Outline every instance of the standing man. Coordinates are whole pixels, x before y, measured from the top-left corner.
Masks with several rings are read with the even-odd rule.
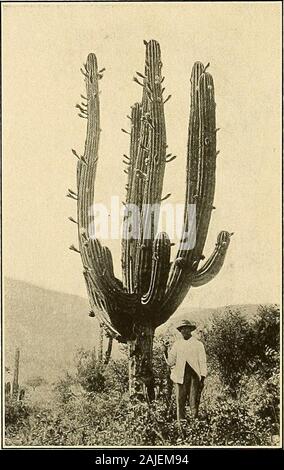
[[[204,380],[207,374],[206,354],[203,343],[193,336],[192,331],[196,329],[196,326],[188,320],[184,319],[179,322],[176,327],[181,334],[182,338],[178,339],[173,345],[168,354],[166,346],[165,349],[165,358],[167,363],[171,368],[171,379],[175,384],[176,391],[177,417],[178,421],[185,419],[185,407],[187,398],[189,398],[189,403],[192,416],[197,418],[201,392],[204,386]]]

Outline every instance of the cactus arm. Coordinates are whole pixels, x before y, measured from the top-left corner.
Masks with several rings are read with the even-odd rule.
[[[123,224],[122,249],[121,261],[122,265],[123,282],[129,293],[134,291],[134,279],[133,275],[134,271],[134,260],[136,259],[136,255],[138,242],[137,233],[132,233],[133,237],[130,237],[129,230],[134,232],[138,231],[138,227],[133,227],[134,215],[131,210],[134,206],[141,211],[145,180],[143,176],[143,161],[138,160],[138,154],[142,112],[140,103],[135,103],[131,110],[131,123],[130,144],[130,148],[126,197],[126,206]]]
[[[215,188],[216,158],[216,126],[214,88],[213,77],[206,72],[201,75],[199,82],[199,113],[200,125],[199,129],[200,149],[200,160],[201,167],[199,171],[200,178],[200,182],[198,186],[197,202],[196,207],[196,221],[197,225],[196,230],[196,243],[193,252],[193,262],[200,261],[205,243],[207,235],[213,207]]]
[[[145,74],[146,78],[145,81],[146,93],[148,97],[147,101],[148,107],[147,111],[143,109],[144,113],[148,111],[148,114],[144,114],[143,118],[148,129],[150,143],[149,147],[146,184],[143,202],[147,204],[160,204],[161,199],[166,158],[166,133],[162,87],[161,83],[162,79],[161,71],[162,67],[160,45],[155,41],[152,40],[147,43],[146,48]],[[152,237],[155,237],[155,232]]]
[[[166,287],[170,265],[170,240],[167,234],[164,232],[157,235],[156,239],[154,241],[152,265],[151,280],[148,292],[141,298],[141,302],[143,306],[152,307],[158,307],[164,295]]]
[[[180,279],[179,277],[180,282],[178,286],[176,295],[171,297],[167,305],[163,304],[162,308],[155,317],[155,325],[156,327],[167,321],[182,302],[189,291],[190,287],[198,287],[207,283],[211,280],[218,274],[222,267],[225,259],[230,242],[230,238],[232,235],[225,231],[223,231],[218,235],[215,249],[210,257],[204,265],[199,270],[192,272],[184,270],[186,269],[181,270]]]
[[[186,172],[186,193],[185,198],[184,221],[179,248],[177,254],[176,259],[184,258],[186,265],[189,264],[192,251],[183,249],[183,244],[190,227],[189,226],[188,213],[187,208],[188,204],[196,204],[196,198],[198,190],[198,170],[201,166],[199,162],[200,155],[199,150],[200,145],[199,138],[199,81],[201,76],[204,71],[204,67],[202,63],[196,62],[192,69],[190,81],[191,82],[190,105],[190,111],[188,131],[187,157]],[[169,278],[167,290],[167,303],[174,294],[178,283],[179,282],[183,283],[186,277],[184,271],[182,274],[182,267],[181,263],[173,262]]]
[[[207,283],[213,279],[219,272],[223,265],[225,258],[230,242],[230,236],[229,232],[221,231],[217,238],[216,246],[212,254],[204,265],[198,270],[196,272],[192,278],[191,283],[192,287],[198,287],[203,285]]]
[[[99,297],[100,303],[100,309],[103,310],[103,320],[107,327],[111,324],[113,329],[119,334],[119,341],[125,342],[125,338],[129,338],[132,332],[133,322],[137,308],[138,303],[136,294],[127,293],[120,282],[111,274],[111,270],[107,268],[108,259],[110,255],[110,251],[102,246],[98,239],[90,239],[86,242],[88,254],[88,258],[90,263],[87,267],[88,278],[91,288],[91,292],[93,296]]]
[[[129,313],[136,305],[136,295],[134,294],[127,293],[119,281],[118,281],[107,267],[108,259],[110,252],[109,250],[105,251],[106,247],[102,247],[101,243],[96,239],[89,239],[87,243],[89,263],[88,268],[100,290],[101,294],[108,299],[108,302],[113,305],[109,313],[111,315],[113,310],[124,311],[129,309]],[[107,252],[107,258],[105,257]]]
[[[170,289],[167,290],[163,299],[159,310],[154,317],[155,327],[157,327],[166,322],[179,306],[187,295],[191,285],[192,274],[184,269],[180,270],[176,291],[174,291],[174,285],[172,284]]]
[[[77,207],[78,235],[80,252],[84,269],[84,276],[90,304],[93,311],[96,311],[99,316],[105,323],[111,333],[117,335],[118,333],[113,330],[105,308],[105,298],[99,291],[98,286],[92,281],[88,267],[91,263],[88,252],[87,241],[91,231],[91,225],[93,213],[94,191],[94,187],[97,167],[100,130],[100,113],[98,77],[98,72],[97,59],[94,53],[90,53],[87,58],[84,75],[85,76],[86,96],[82,96],[86,106],[87,126],[84,154],[81,158],[74,150],[73,152],[78,159],[77,166]]]
[[[92,279],[88,271],[84,271],[83,273],[85,280],[88,296],[90,304],[92,310],[97,313],[100,321],[103,322],[105,328],[107,332],[111,337],[118,338],[120,337],[120,334],[113,326],[108,315],[104,301],[98,293],[98,288]]]
[[[115,335],[124,333],[125,326],[122,322],[122,328],[118,328],[119,322],[117,318],[119,309],[122,313],[126,312],[128,317],[128,313],[135,304],[135,299],[127,296],[123,289],[121,282],[114,277],[111,253],[107,247],[102,247],[99,241],[94,238],[92,231],[94,188],[98,157],[98,151],[100,130],[99,109],[99,96],[98,81],[100,77],[97,65],[97,60],[95,54],[88,54],[85,77],[87,106],[86,105],[87,127],[84,155],[77,162],[77,183],[78,191],[77,206],[78,232],[80,252],[85,272],[84,272],[91,308],[96,310],[109,330]]]
[[[87,263],[86,252],[84,244],[84,237],[89,237],[91,227],[90,223],[93,215],[94,187],[97,167],[100,130],[99,96],[98,77],[98,69],[96,55],[91,53],[87,58],[85,80],[86,88],[87,110],[87,126],[85,146],[83,157],[77,162],[77,176],[78,198],[77,207],[78,219],[78,232],[79,242],[83,265]]]
[[[113,261],[111,252],[107,246],[103,246],[105,247],[102,247],[103,253],[103,261],[110,277],[116,285],[119,290],[123,290],[123,285],[120,279],[116,278],[114,274],[114,272]]]
[[[85,147],[83,156],[78,158],[77,169],[77,211],[79,244],[82,261],[85,270],[84,274],[89,300],[92,308],[99,316],[111,333],[117,336],[118,332],[112,327],[106,308],[106,299],[102,292],[100,292],[98,284],[89,270],[93,261],[89,253],[87,240],[91,234],[92,229],[91,225],[93,218],[94,187],[97,167],[100,130],[100,122],[99,89],[98,82],[99,76],[96,55],[92,53],[88,55],[84,73],[86,89],[86,107],[87,125]]]
[[[157,229],[157,223],[161,198],[166,159],[166,135],[163,98],[161,84],[162,80],[161,69],[162,67],[160,47],[157,41],[151,40],[146,45],[145,73],[142,102],[142,107],[141,144],[140,143],[139,156],[144,155],[146,179],[143,201],[142,215],[143,227],[141,234],[139,250],[136,259],[135,283],[137,292],[142,295],[148,291],[151,278],[152,255],[153,241],[156,235]]]
[[[194,199],[196,203],[196,240],[195,247],[191,250],[187,250],[179,249],[176,260],[173,264],[173,267],[164,302],[162,309],[165,309],[167,315],[175,310],[184,298],[190,288],[193,275],[197,268],[199,262],[202,257],[202,252],[205,243],[211,216],[215,187],[216,149],[216,133],[214,87],[212,76],[208,73],[204,71],[199,75],[193,70],[192,93],[196,93],[193,98],[192,104],[193,108],[190,115],[189,132],[189,137],[188,166],[192,171],[188,171],[186,202],[191,203]],[[184,227],[188,230],[186,214]],[[195,141],[190,135],[195,134]],[[182,238],[185,234],[185,231],[183,231]],[[200,72],[202,69],[198,65]],[[194,189],[189,189],[192,185]],[[184,238],[180,241],[183,242]]]
[[[123,304],[120,299],[116,301],[116,296],[105,277],[103,272],[99,278],[97,272],[95,273],[91,270],[87,272],[87,281],[89,285],[89,292],[91,307],[93,308],[92,301],[99,296],[100,304],[100,309],[97,313],[98,317],[103,323],[108,333],[120,341],[125,343],[125,338],[129,338],[131,335],[132,323],[132,318],[127,316],[128,312],[127,307],[121,308]]]

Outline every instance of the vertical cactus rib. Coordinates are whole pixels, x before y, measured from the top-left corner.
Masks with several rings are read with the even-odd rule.
[[[154,313],[154,309],[158,307],[164,295],[169,272],[170,264],[170,240],[167,233],[163,232],[159,233],[154,241],[152,262],[151,279],[149,289],[147,293],[141,298],[142,305],[144,305],[153,309],[151,313]]]
[[[223,231],[219,233],[217,239],[216,246],[212,254],[204,265],[193,275],[191,283],[192,287],[198,287],[204,285],[210,281],[218,274],[224,263],[226,253],[230,243],[230,235],[227,231]]]
[[[123,283],[129,293],[134,292],[134,280],[133,273],[134,265],[133,263],[136,258],[137,247],[138,243],[137,233],[134,233],[138,227],[133,227],[133,215],[131,210],[134,205],[140,212],[141,211],[145,180],[141,174],[143,171],[143,165],[140,158],[138,162],[138,156],[141,122],[142,111],[140,103],[135,103],[131,110],[131,123],[130,146],[129,162],[126,197],[126,207],[124,215],[122,245],[122,253],[121,257],[122,267]],[[129,235],[132,229],[132,237]]]
[[[138,159],[139,143],[141,126],[142,108],[141,103],[135,103],[131,109],[131,118],[130,146],[129,161],[128,175],[126,198],[126,203],[137,204],[141,204],[143,192],[137,192],[137,180],[140,178],[138,169],[143,173],[143,166],[140,160],[138,163]]]

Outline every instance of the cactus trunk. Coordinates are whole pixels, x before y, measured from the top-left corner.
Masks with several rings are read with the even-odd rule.
[[[93,316],[97,315],[100,323],[104,325],[107,335],[129,345],[129,386],[131,394],[145,392],[151,400],[154,395],[154,377],[152,367],[152,350],[155,328],[165,322],[179,306],[191,287],[198,287],[212,280],[222,267],[230,241],[231,233],[223,231],[219,233],[215,249],[204,265],[199,268],[200,261],[204,258],[203,254],[213,207],[216,173],[216,129],[214,83],[211,75],[199,61],[194,64],[191,76],[191,97],[186,165],[186,183],[184,221],[177,257],[171,263],[171,241],[166,233],[158,233],[157,228],[160,206],[170,195],[162,196],[165,166],[176,158],[167,152],[166,129],[164,107],[170,96],[165,99],[162,71],[161,50],[157,40],[146,42],[145,66],[143,73],[138,72],[134,80],[142,86],[142,99],[132,106],[129,118],[131,123],[130,133],[122,128],[124,133],[130,135],[130,146],[129,155],[123,155],[123,161],[126,166],[127,181],[121,257],[122,281],[115,277],[111,252],[107,247],[102,245],[94,232],[94,216],[93,205],[100,133],[99,98],[99,81],[102,77],[95,54],[89,54],[83,71],[86,87],[86,94],[81,105],[77,105],[80,117],[86,118],[87,124],[84,154],[80,157],[76,151],[72,151],[77,158],[77,192],[69,190],[67,196],[77,201],[79,250],[72,245],[70,249],[81,254],[85,281]],[[193,231],[188,209],[189,204],[194,205],[196,216],[196,231]]]
[[[154,377],[152,364],[153,358],[153,348],[154,328],[150,325],[139,325],[136,330],[135,340],[128,340],[129,370],[129,392],[131,397],[147,396],[149,400],[153,400],[155,395],[154,392]]]

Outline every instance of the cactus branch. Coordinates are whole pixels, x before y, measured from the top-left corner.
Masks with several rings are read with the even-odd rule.
[[[213,279],[219,272],[223,265],[228,247],[230,243],[230,239],[231,235],[227,232],[223,231],[218,236],[216,246],[212,254],[207,261],[194,275],[191,282],[192,287],[198,287],[203,285],[207,283]]]

